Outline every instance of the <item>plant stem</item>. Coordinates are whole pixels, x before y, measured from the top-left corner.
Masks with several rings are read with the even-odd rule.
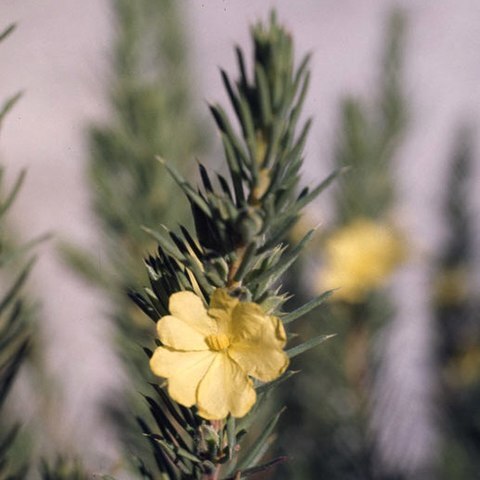
[[[227,281],[227,288],[233,289],[234,288],[240,286],[240,282],[235,281],[234,278],[239,268],[242,263],[247,247],[246,245],[240,245],[235,251],[236,257],[230,266],[229,269]]]

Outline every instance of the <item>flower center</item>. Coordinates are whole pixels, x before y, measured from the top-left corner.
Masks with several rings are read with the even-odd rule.
[[[215,351],[219,351],[227,349],[230,345],[230,341],[227,335],[223,334],[214,334],[207,336],[205,340],[207,344],[210,349]]]

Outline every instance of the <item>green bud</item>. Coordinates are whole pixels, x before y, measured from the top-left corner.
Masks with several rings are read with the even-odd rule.
[[[263,224],[263,218],[257,211],[253,209],[249,209],[249,210],[242,212],[237,219],[235,229],[239,234],[242,243],[248,243],[251,241],[261,232]]]

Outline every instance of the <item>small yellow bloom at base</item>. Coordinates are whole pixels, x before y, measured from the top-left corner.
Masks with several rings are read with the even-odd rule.
[[[150,367],[154,374],[167,379],[169,396],[185,407],[197,406],[199,415],[210,420],[221,420],[229,414],[241,418],[251,409],[256,400],[256,394],[251,377],[267,382],[275,379],[285,372],[289,362],[288,357],[283,350],[286,342],[286,335],[281,321],[276,317],[265,314],[259,305],[249,302],[242,302],[230,296],[225,289],[218,289],[212,294],[210,309],[206,309],[201,299],[194,292],[185,291],[172,294],[169,300],[170,315],[162,317],[157,324],[157,332],[163,346],[157,348],[151,358]]]
[[[387,225],[381,224],[365,218],[359,218],[333,233],[327,241],[325,247],[325,266],[319,278],[318,291],[338,289],[334,294],[335,299],[354,303],[362,301],[369,292],[383,283],[386,278],[403,259],[405,255],[405,247],[399,234]]]

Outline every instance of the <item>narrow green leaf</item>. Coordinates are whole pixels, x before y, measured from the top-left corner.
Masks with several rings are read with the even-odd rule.
[[[92,256],[90,252],[82,250],[79,248],[71,244],[62,242],[58,246],[58,250],[62,261],[75,271],[86,281],[98,287],[109,287],[111,282],[111,275],[109,271],[105,271],[104,266],[99,264],[95,257]]]
[[[303,78],[308,67],[310,62],[311,56],[310,52],[303,57],[303,58],[299,66],[295,75],[295,76],[292,89],[292,95],[295,96],[297,92],[302,79]]]
[[[300,95],[296,105],[292,111],[290,118],[290,123],[294,129],[295,127],[301,112],[306,95],[306,93],[308,90],[310,82],[310,73],[308,72],[304,77],[303,83],[301,89]]]
[[[182,189],[189,199],[192,202],[206,215],[211,219],[212,215],[208,204],[200,194],[196,192],[193,188],[176,169],[167,162],[161,157],[157,156],[157,160],[164,166],[175,181]]]
[[[10,25],[5,29],[5,30],[0,33],[0,42],[2,41],[16,29],[16,24],[14,23]]]
[[[190,269],[194,275],[199,285],[203,288],[205,292],[212,293],[214,288],[207,280],[204,273],[201,269],[196,261],[192,260],[192,257],[187,257],[185,261]]]
[[[146,314],[155,322],[161,317],[161,312],[158,311],[138,293],[133,291],[129,291],[128,294],[129,298]]]
[[[15,352],[12,357],[8,359],[6,364],[1,365],[1,372],[2,376],[0,384],[0,407],[2,406],[5,400],[14,379],[28,351],[29,347],[29,341],[25,340]]]
[[[264,471],[268,470],[277,464],[286,462],[289,458],[285,456],[281,456],[274,459],[264,464],[254,467],[248,468],[240,472],[237,472],[235,475],[226,477],[226,478],[222,480],[235,480],[240,479],[251,476]],[[239,478],[239,473],[241,474]]]
[[[6,200],[0,205],[0,217],[2,217],[4,213],[8,210],[14,201],[25,179],[26,171],[22,170],[17,179],[11,191],[7,196]]]
[[[156,231],[144,226],[140,227],[154,239],[157,241],[165,252],[177,260],[182,262],[186,259],[184,254],[178,250],[178,247],[174,245],[160,232]],[[169,231],[164,227],[167,232]]]
[[[238,118],[241,116],[240,109],[240,103],[239,98],[232,86],[229,78],[224,69],[220,69],[220,71],[223,83],[229,97],[231,103],[233,107]]]
[[[15,280],[13,284],[3,297],[0,302],[0,312],[2,312],[10,303],[15,298],[16,294],[26,280],[29,273],[33,265],[35,260],[34,259],[29,262]]]
[[[240,73],[240,79],[238,85],[240,89],[244,92],[248,91],[248,77],[246,72],[245,63],[242,50],[241,50],[239,46],[236,46],[235,49],[239,71]]]
[[[277,379],[271,382],[265,383],[256,388],[257,395],[258,394],[265,393],[276,387],[298,373],[300,372],[298,371],[290,370],[288,371],[287,371]]]
[[[11,97],[4,103],[0,112],[0,122],[2,121],[5,116],[14,106],[21,97],[23,94],[23,92],[19,92],[17,93]]]
[[[328,335],[322,335],[312,338],[301,344],[286,351],[289,358],[293,358],[319,345],[325,341],[337,335],[335,334],[330,334]]]
[[[246,165],[250,164],[248,157],[241,146],[242,142],[241,141],[235,132],[223,108],[219,105],[210,105],[210,110],[219,128],[230,140],[235,149],[235,151],[241,155],[241,159]]]
[[[336,290],[330,290],[323,293],[317,297],[292,312],[281,317],[284,324],[288,324],[306,314],[315,308],[323,304],[332,294]]]
[[[253,178],[258,178],[258,165],[256,161],[256,147],[255,130],[253,118],[249,103],[245,98],[241,97],[239,100],[239,118],[246,141],[250,155],[250,161],[245,165],[248,167]]]
[[[137,422],[141,429],[144,435],[148,440],[154,452],[155,460],[160,472],[168,474],[168,478],[173,480],[174,479],[176,480],[180,478],[178,472],[178,470],[173,463],[168,455],[165,453],[163,448],[151,437],[152,433],[151,430],[145,421],[140,417],[136,417]]]
[[[252,466],[252,463],[262,449],[265,444],[275,428],[281,416],[285,410],[284,408],[278,412],[267,425],[257,439],[256,439],[246,455],[241,459],[238,465],[238,471],[241,471]]]
[[[233,202],[233,196],[227,181],[226,180],[222,175],[218,174],[217,173],[217,177],[221,188],[225,195]]]
[[[337,169],[324,180],[316,187],[308,193],[304,195],[299,197],[296,204],[296,208],[298,211],[314,199],[323,191],[341,174],[345,173],[349,169],[346,167],[342,167],[344,168]]]
[[[298,244],[283,256],[279,262],[273,267],[265,271],[253,280],[258,284],[268,280],[270,285],[283,274],[298,257],[304,247],[308,242],[315,231],[316,230],[310,230]]]
[[[285,176],[287,177],[291,176],[293,171],[298,171],[301,164],[301,157],[306,141],[308,135],[311,128],[312,123],[312,119],[308,118],[304,125],[296,143],[290,151],[287,157],[288,159],[285,171]]]
[[[284,121],[274,116],[273,119],[273,124],[272,131],[263,163],[261,168],[266,168],[274,164],[274,158],[276,157],[281,137],[285,127]]]
[[[203,257],[203,253],[200,246],[197,241],[193,239],[193,238],[188,231],[184,226],[180,226],[180,229],[185,239],[189,245],[196,256],[196,257],[200,259]]]
[[[265,72],[264,68],[259,64],[255,64],[255,78],[258,89],[258,98],[260,106],[261,113],[263,125],[266,126],[270,124],[272,116],[272,110],[271,103],[268,86],[268,81]]]
[[[157,435],[153,434],[152,437],[161,445],[165,448],[173,452],[177,457],[181,457],[194,463],[201,463],[201,460],[196,456],[187,450],[181,447],[176,446],[169,442],[168,442]]]
[[[227,420],[226,431],[227,435],[228,457],[230,461],[233,457],[233,455],[237,441],[236,440],[236,424],[235,419],[231,414]]]
[[[150,396],[144,395],[144,396],[150,407],[151,412],[157,423],[160,429],[164,432],[164,435],[167,439],[168,433],[172,435],[179,447],[189,450],[193,449],[194,441],[188,430],[188,425],[178,412],[170,405],[171,402],[169,398],[166,399],[164,395],[160,396],[159,403]],[[159,390],[162,391],[162,390],[159,386]]]
[[[222,134],[222,140],[224,148],[225,154],[231,177],[235,193],[236,202],[238,206],[242,205],[245,201],[245,196],[242,183],[242,177],[241,168],[239,164],[239,160],[235,154],[234,148],[229,138],[226,134]]]
[[[208,191],[213,192],[213,188],[207,171],[205,167],[202,163],[199,162],[198,166],[202,180],[202,182],[206,191]]]

